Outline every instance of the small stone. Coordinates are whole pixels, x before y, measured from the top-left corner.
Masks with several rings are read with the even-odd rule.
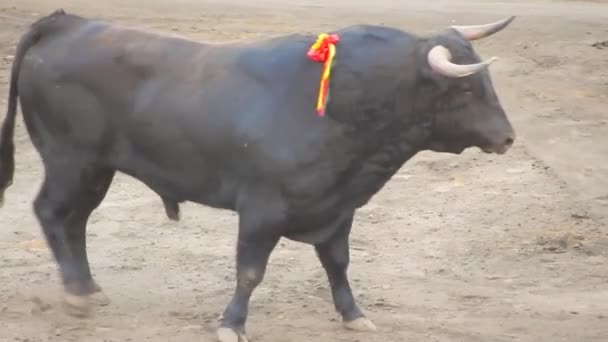
[[[591,46],[599,49],[608,48],[608,41],[600,41],[602,42],[597,42],[592,44]]]
[[[570,215],[572,216],[571,217],[575,219],[589,219],[591,218],[587,215],[585,214],[581,214],[575,213]]]
[[[97,326],[99,327],[95,327],[95,331],[98,332],[109,332],[113,330],[113,328],[106,326]]]
[[[188,325],[180,328],[181,331],[192,332],[194,332],[199,330],[202,328],[198,325]]]

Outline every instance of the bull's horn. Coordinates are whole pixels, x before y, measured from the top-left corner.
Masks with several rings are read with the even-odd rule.
[[[437,45],[430,50],[427,57],[430,67],[436,72],[442,75],[455,78],[467,76],[476,73],[485,68],[498,59],[494,57],[479,63],[462,65],[451,62],[452,56],[449,50],[443,46]]]
[[[450,26],[457,31],[468,40],[475,40],[487,37],[502,30],[512,22],[515,18],[515,15],[496,22],[483,25],[459,26]]]

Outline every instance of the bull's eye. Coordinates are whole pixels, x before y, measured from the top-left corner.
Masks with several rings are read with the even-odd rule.
[[[465,91],[453,97],[452,98],[450,102],[450,107],[454,109],[457,108],[463,107],[469,104],[473,98],[473,93],[470,91]]]

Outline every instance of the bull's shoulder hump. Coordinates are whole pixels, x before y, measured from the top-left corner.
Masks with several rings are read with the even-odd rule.
[[[350,44],[354,45],[364,43],[367,41],[380,41],[389,42],[397,40],[416,38],[414,35],[400,29],[388,26],[365,24],[354,25],[348,26],[337,31],[341,38],[341,44]]]

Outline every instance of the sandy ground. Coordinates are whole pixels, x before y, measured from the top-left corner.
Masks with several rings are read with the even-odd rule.
[[[320,32],[355,23],[383,23],[425,34],[453,23],[484,23],[512,14],[520,16],[507,31],[475,44],[483,56],[497,55],[502,59],[492,67],[496,87],[519,135],[515,147],[507,156],[489,156],[472,149],[459,156],[424,153],[413,158],[374,200],[358,213],[352,239],[351,279],[361,305],[380,329],[375,333],[354,333],[343,330],[335,314],[324,273],[310,247],[284,240],[273,254],[265,281],[254,294],[248,328],[250,341],[571,341],[575,342],[608,341],[608,48],[593,47],[594,43],[608,40],[608,4],[604,1],[449,1],[343,0],[325,1],[269,0],[253,5],[243,0],[216,1],[202,0],[133,0],[88,1],[0,0],[0,100],[5,106],[10,59],[17,40],[27,24],[57,7],[83,14],[213,41],[248,39],[294,31]],[[0,215],[0,341],[213,341],[217,317],[232,295],[236,215],[189,204],[184,206],[182,222],[173,223],[164,216],[160,199],[136,180],[120,175],[89,225],[89,252],[94,273],[113,303],[98,310],[93,318],[80,321],[63,314],[59,304],[60,289],[56,269],[30,207],[42,178],[40,161],[19,122],[17,175]]]

